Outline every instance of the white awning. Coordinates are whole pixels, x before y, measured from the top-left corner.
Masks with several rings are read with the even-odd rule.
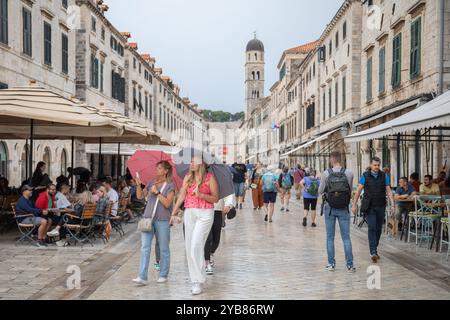
[[[393,108],[380,113],[372,116],[366,119],[358,121],[355,121],[355,125],[360,126],[364,124],[365,124],[393,113],[414,106],[419,106],[419,104],[423,98],[418,98],[411,101],[402,104]]]
[[[450,91],[448,91],[438,97],[412,111],[409,112],[397,118],[372,128],[350,135],[345,138],[345,143],[350,143],[379,138],[391,135],[413,131],[441,126],[450,126]]]
[[[339,129],[336,129],[326,133],[320,135],[314,139],[301,145],[298,147],[282,155],[282,157],[288,156],[293,153],[297,151],[308,147],[312,145],[317,142],[319,142],[326,139],[327,138],[332,134],[340,130],[341,130],[341,128],[337,128]]]

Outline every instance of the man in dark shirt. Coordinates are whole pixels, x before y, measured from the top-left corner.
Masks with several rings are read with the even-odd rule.
[[[233,180],[237,205],[236,207],[242,208],[244,193],[244,188],[245,182],[247,178],[247,169],[245,165],[246,164],[235,162],[232,166],[235,171],[233,174]]]
[[[33,192],[33,188],[26,184],[22,189],[22,197],[20,197],[16,205],[16,212],[17,216],[33,214],[35,216],[33,217],[17,218],[18,222],[24,224],[32,224],[38,226],[39,224],[38,233],[38,241],[37,245],[40,247],[42,246],[46,247],[47,245],[45,242],[46,235],[48,226],[52,223],[48,216],[48,211],[39,209],[32,203],[31,199]]]

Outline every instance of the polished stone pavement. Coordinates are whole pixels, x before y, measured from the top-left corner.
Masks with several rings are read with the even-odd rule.
[[[233,220],[229,221],[222,232],[222,242],[215,258],[216,263],[215,274],[208,276],[205,293],[199,296],[191,297],[184,247],[182,227],[178,225],[172,228],[171,249],[172,258],[169,282],[162,284],[156,284],[157,275],[151,266],[149,286],[139,287],[131,282],[138,270],[140,237],[135,225],[126,226],[127,235],[121,240],[117,236],[106,246],[98,242],[95,246],[37,249],[28,245],[14,245],[11,237],[0,235],[0,299],[228,299],[244,300],[251,299],[450,299],[450,262],[446,261],[445,255],[383,236],[380,252],[380,289],[368,289],[368,268],[371,264],[368,252],[367,231],[352,225],[351,234],[357,272],[349,275],[345,268],[342,244],[339,233],[336,231],[336,247],[337,269],[333,273],[325,270],[326,260],[324,218],[318,218],[318,228],[301,227],[302,203],[293,200],[290,213],[281,213],[278,204],[273,224],[263,222],[264,214],[253,210],[249,201]],[[81,289],[70,290],[65,287],[69,275],[65,271],[70,264],[81,268]],[[155,262],[153,251],[151,265]]]

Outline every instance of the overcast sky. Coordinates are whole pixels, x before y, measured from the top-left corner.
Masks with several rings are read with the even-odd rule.
[[[317,39],[343,2],[342,0],[166,0],[105,0],[110,8],[106,14],[108,18],[119,31],[129,31],[132,35],[131,42],[138,42],[140,53],[149,53],[156,58],[156,67],[162,67],[165,75],[169,75],[181,88],[181,95],[189,97],[193,103],[198,103],[201,108],[234,112],[243,111],[245,104],[244,78],[245,48],[248,41],[253,38],[253,32],[257,30],[257,36],[265,44],[266,72],[265,94],[269,95],[269,89],[278,77],[277,64],[284,50]]]

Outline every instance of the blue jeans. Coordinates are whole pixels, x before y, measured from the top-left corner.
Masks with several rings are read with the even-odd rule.
[[[344,245],[344,249],[347,267],[353,267],[353,261],[352,246],[350,236],[350,214],[349,210],[345,209],[336,209],[330,208],[328,204],[325,204],[324,211],[325,220],[326,226],[327,240],[327,244],[328,264],[336,265],[335,254],[335,248],[334,244],[336,219],[338,220],[342,240]]]
[[[244,193],[244,183],[242,182],[243,183],[238,183],[234,182],[234,188],[235,196],[238,197],[242,197]]]
[[[170,251],[169,247],[170,233],[170,228],[169,221],[153,221],[153,230],[150,232],[141,232],[141,253],[139,273],[139,277],[144,280],[148,280],[148,273],[151,251],[151,247],[154,234],[158,240],[161,257],[159,277],[167,278],[169,272],[170,264]]]
[[[370,252],[371,255],[375,255],[378,254],[377,250],[382,232],[382,228],[385,216],[385,209],[384,205],[383,207],[370,207],[366,217],[368,225],[368,236]]]

